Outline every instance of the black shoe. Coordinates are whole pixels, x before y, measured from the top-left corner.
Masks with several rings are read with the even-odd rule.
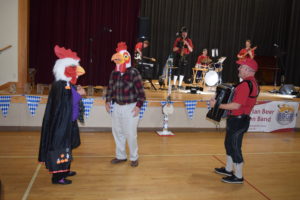
[[[233,176],[233,172],[232,171],[230,172],[228,171],[223,167],[219,168],[215,168],[215,172],[219,174],[229,176]]]
[[[234,184],[242,184],[244,180],[243,178],[239,178],[234,175],[230,176],[224,177],[222,179],[222,182]]]
[[[139,163],[138,160],[134,160],[136,161],[131,161],[130,165],[132,166],[130,167],[137,167]]]
[[[184,90],[184,87],[183,86],[179,86],[178,89],[180,90]]]
[[[70,171],[68,172],[67,173],[67,177],[70,176],[75,176],[77,173],[74,171]]]
[[[128,160],[126,159],[119,159],[115,158],[111,160],[112,165],[113,164],[117,164],[122,162],[126,162]]]
[[[62,179],[58,181],[52,181],[52,184],[58,184],[65,185],[73,183],[72,182],[72,180],[64,179]]]
[[[172,90],[176,90],[178,88],[174,85],[172,85]]]

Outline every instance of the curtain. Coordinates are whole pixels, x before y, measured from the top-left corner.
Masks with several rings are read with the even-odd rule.
[[[36,83],[51,83],[54,79],[52,71],[56,58],[53,50],[55,45],[63,46],[71,49],[76,52],[81,59],[80,63],[86,71],[85,75],[79,78],[78,83],[85,85],[107,85],[110,74],[114,67],[113,63],[110,61],[118,42],[124,40],[127,44],[130,52],[132,52],[136,39],[137,31],[137,27],[140,4],[140,0],[112,0],[108,1],[94,0],[30,0],[30,22],[29,67],[36,68]]]
[[[149,17],[151,21],[151,39],[150,53],[152,57],[156,57],[160,64],[161,68],[165,63],[168,56],[172,51],[172,46],[180,27],[185,26],[189,29],[189,35],[194,44],[194,50],[192,54],[189,69],[189,73],[191,73],[191,68],[195,65],[197,58],[204,48],[208,48],[211,56],[211,48],[219,48],[219,56],[224,56],[228,58],[224,61],[223,72],[223,82],[238,82],[237,71],[236,56],[240,49],[245,47],[245,39],[251,39],[253,46],[257,46],[256,55],[270,56],[274,56],[274,44],[278,44],[282,50],[288,53],[282,57],[285,64],[286,80],[299,85],[299,71],[300,67],[298,63],[296,53],[299,58],[299,36],[300,27],[299,23],[300,19],[299,14],[300,3],[296,0],[184,0],[164,0],[160,1],[154,0],[142,0],[140,13],[142,17]]]

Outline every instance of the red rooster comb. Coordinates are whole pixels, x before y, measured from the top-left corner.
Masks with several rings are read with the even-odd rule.
[[[122,50],[127,50],[127,46],[125,42],[120,42],[119,41],[118,46],[116,49],[117,53],[118,52]]]
[[[70,49],[66,49],[63,47],[59,47],[57,44],[54,48],[54,51],[57,57],[61,59],[66,58],[72,58],[76,60],[80,60],[80,58],[78,57],[76,52],[74,52]]]

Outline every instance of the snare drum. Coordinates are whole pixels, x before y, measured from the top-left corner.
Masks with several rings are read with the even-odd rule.
[[[206,85],[211,86],[215,86],[218,82],[219,80],[219,76],[217,72],[215,71],[211,70],[206,73],[204,78]]]

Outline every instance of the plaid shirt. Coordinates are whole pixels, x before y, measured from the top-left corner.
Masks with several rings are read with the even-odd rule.
[[[136,106],[140,108],[145,100],[145,94],[144,90],[141,76],[137,70],[136,68],[131,67],[126,69],[125,73],[122,76],[120,72],[113,71],[110,76],[109,84],[107,88],[106,98],[106,102],[108,102],[112,101],[121,104],[125,104],[137,102]]]

